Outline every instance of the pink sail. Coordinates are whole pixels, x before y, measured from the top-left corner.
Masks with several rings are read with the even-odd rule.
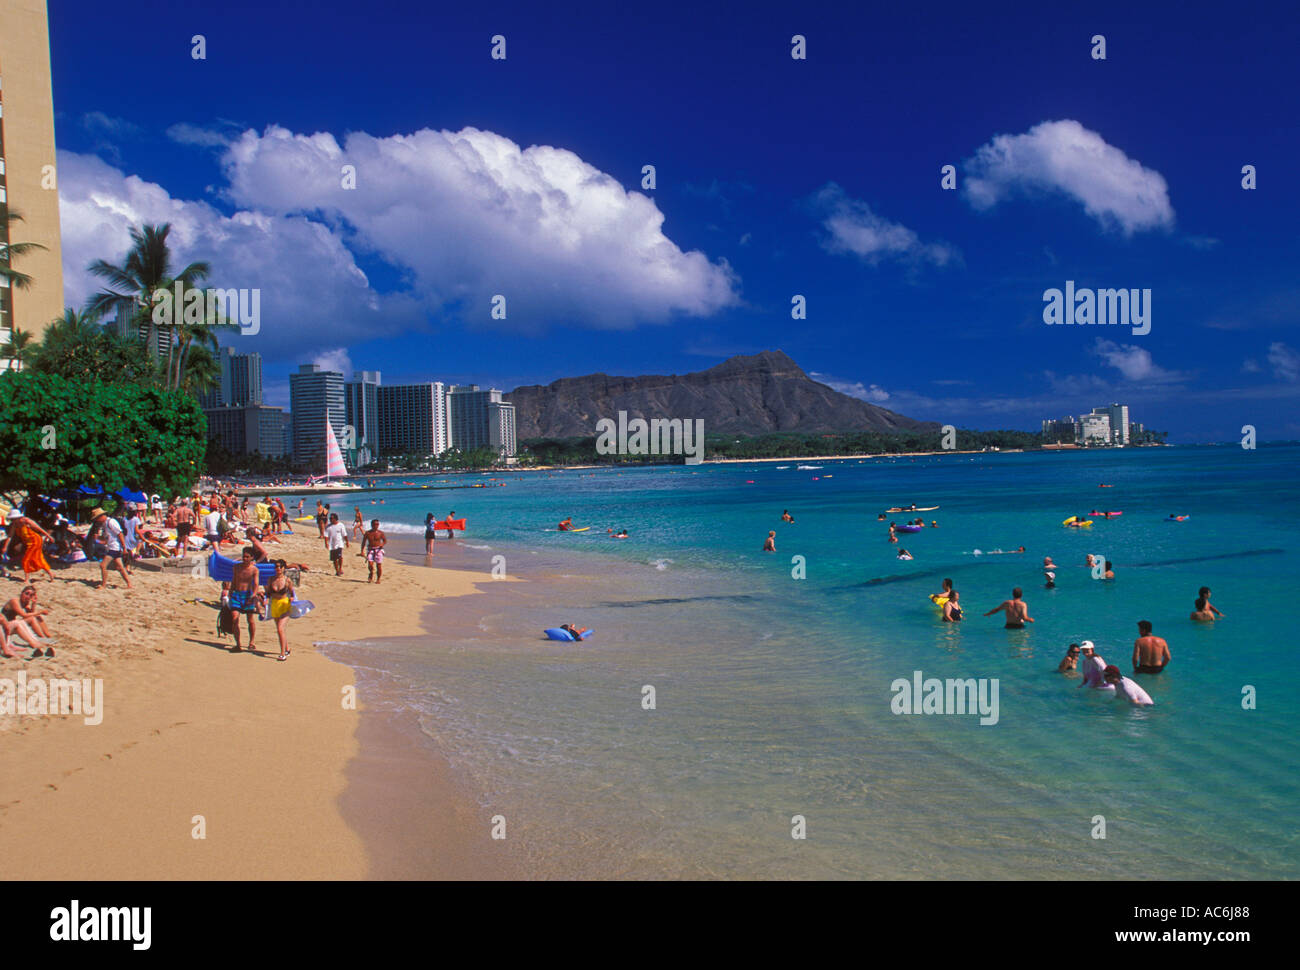
[[[336,477],[346,477],[347,474],[339,444],[331,426],[327,420],[326,427],[327,434],[326,453],[326,466],[325,478]]]

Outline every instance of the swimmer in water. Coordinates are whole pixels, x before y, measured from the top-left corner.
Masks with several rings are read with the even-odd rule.
[[[1104,659],[1095,653],[1095,648],[1092,641],[1086,640],[1078,644],[1083,655],[1082,665],[1083,679],[1078,687],[1090,687],[1102,690],[1113,690],[1114,686],[1106,682],[1103,675],[1106,665]]]
[[[959,593],[954,590],[950,593],[948,601],[944,605],[942,618],[944,622],[959,622],[963,620],[963,613],[959,603]]]
[[[1046,556],[1043,561],[1043,571],[1046,582],[1046,588],[1055,588],[1055,571],[1057,567],[1050,556]]]
[[[762,551],[769,552],[776,552],[775,543],[775,531],[769,531],[769,535],[765,541]]]
[[[583,634],[587,633],[587,628],[576,627],[574,624],[564,624],[559,628],[569,633],[574,639],[579,641],[583,639]]]
[[[913,556],[904,548],[901,548],[897,555],[897,559],[902,560],[912,560]]]
[[[944,578],[941,585],[942,587],[941,591],[936,595],[941,598],[949,596],[953,589],[953,581],[949,578]]]
[[[1024,628],[1025,623],[1037,622],[1028,615],[1027,603],[1022,599],[1023,592],[1021,588],[1017,587],[1013,589],[1011,598],[983,615],[990,616],[999,611],[1005,612],[1006,618],[1005,628],[1010,629]]]
[[[1172,657],[1167,642],[1162,638],[1152,635],[1152,625],[1148,620],[1138,621],[1139,638],[1135,640],[1132,661],[1134,673],[1161,673]]]
[[[1203,622],[1212,621],[1225,615],[1210,603],[1210,597],[1211,591],[1209,587],[1201,587],[1198,593],[1194,612],[1190,615],[1190,619]]]
[[[1095,562],[1095,557],[1092,553],[1085,556],[1085,563],[1086,567],[1090,569],[1094,566]]]
[[[1112,568],[1112,563],[1109,561],[1105,561],[1104,579],[1108,580],[1112,580],[1116,577]]]
[[[932,520],[931,525],[932,528],[938,528],[938,525],[937,520]]]
[[[783,521],[789,523],[793,523],[794,521],[793,517],[788,510],[784,510],[781,517]]]
[[[1107,684],[1113,686],[1116,696],[1124,699],[1137,706],[1153,706],[1154,702],[1148,693],[1133,680],[1123,677],[1118,667],[1110,664],[1104,670],[1104,678]]]
[[[1080,650],[1079,645],[1073,643],[1068,646],[1066,655],[1060,662],[1058,666],[1058,672],[1063,673],[1071,672],[1077,670],[1078,661]]]
[[[884,521],[886,518],[886,514],[882,513],[878,515],[878,521]]]

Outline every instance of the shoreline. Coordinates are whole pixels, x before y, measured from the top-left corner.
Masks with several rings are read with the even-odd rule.
[[[354,544],[345,555],[345,577],[333,577],[321,541],[302,529],[270,553],[310,564],[300,596],[317,603],[310,616],[287,624],[291,658],[279,663],[274,624],[258,622],[257,653],[230,654],[231,639],[215,635],[218,584],[188,571],[134,571],[129,591],[114,571],[104,592],[89,588],[100,578],[97,564],[77,564],[36,585],[56,639],[54,659],[0,659],[0,680],[86,679],[103,681],[103,723],[87,723],[81,716],[0,715],[0,770],[6,780],[0,803],[0,832],[7,836],[8,875],[15,879],[252,879],[505,878],[509,870],[498,853],[478,852],[467,835],[477,807],[447,766],[358,699],[351,709],[342,700],[358,681],[353,667],[327,657],[320,647],[362,628],[369,637],[428,635],[418,619],[427,607],[476,592],[474,575],[445,568],[421,569],[392,556],[387,563],[383,599],[372,594]],[[0,593],[11,596],[22,586],[5,580]],[[391,828],[367,824],[382,820],[398,823]]]

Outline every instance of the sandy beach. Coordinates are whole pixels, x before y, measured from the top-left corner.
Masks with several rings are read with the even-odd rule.
[[[366,715],[365,697],[355,697],[352,669],[324,658],[313,642],[421,634],[420,615],[430,604],[472,594],[481,578],[471,573],[407,564],[389,556],[382,586],[369,585],[356,543],[346,552],[344,578],[334,577],[315,527],[303,525],[270,554],[310,565],[299,593],[317,608],[288,626],[291,657],[282,663],[273,623],[258,623],[255,653],[231,654],[232,639],[215,633],[219,584],[186,572],[135,570],[130,591],[114,571],[107,590],[97,590],[99,565],[85,562],[56,572],[57,581],[36,583],[54,638],[55,658],[0,660],[0,680],[70,678],[102,680],[103,717],[0,714],[1,828],[9,879],[227,879],[490,878],[511,872],[472,799],[458,786],[448,766],[383,715]],[[5,599],[21,590],[20,581],[0,581]]]

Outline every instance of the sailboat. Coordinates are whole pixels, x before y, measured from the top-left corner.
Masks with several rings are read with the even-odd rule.
[[[324,476],[319,478],[312,476],[309,480],[308,484],[313,487],[318,487],[328,484],[330,479],[335,477],[345,478],[347,473],[339,443],[331,425],[327,420],[325,425],[326,435],[326,468]],[[347,489],[360,488],[354,483],[344,483],[333,484],[333,488]]]

